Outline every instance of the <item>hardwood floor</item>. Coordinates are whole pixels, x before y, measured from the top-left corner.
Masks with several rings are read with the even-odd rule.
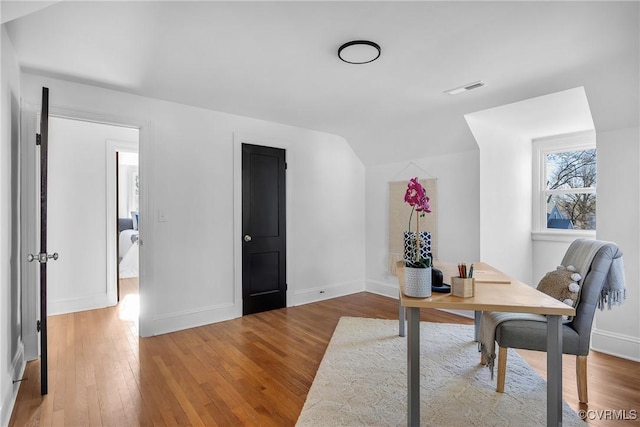
[[[368,293],[361,293],[317,303],[256,314],[233,320],[149,338],[138,338],[137,322],[125,309],[135,298],[135,283],[121,283],[122,299],[118,307],[49,317],[49,395],[42,397],[39,393],[39,361],[28,362],[25,375],[29,380],[22,383],[11,419],[11,426],[91,426],[179,425],[230,426],[243,425],[288,426],[295,424],[326,348],[340,317],[344,315],[379,318],[397,318],[397,300]],[[640,364],[593,352],[589,358],[590,409],[607,410],[640,410]],[[578,409],[573,357],[565,359],[564,398],[574,409]],[[435,310],[422,310],[421,320],[471,324],[472,320]],[[545,372],[545,353],[525,352],[524,357],[543,377]],[[619,425],[620,421],[594,420],[593,425]],[[507,369],[506,391],[509,387],[509,373]],[[624,424],[640,424],[637,419]]]

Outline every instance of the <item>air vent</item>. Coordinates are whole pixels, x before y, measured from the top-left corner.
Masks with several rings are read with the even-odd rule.
[[[446,93],[452,95],[458,94],[464,92],[475,89],[485,86],[485,83],[481,81],[477,81],[477,82],[470,83],[463,86],[448,90],[443,93]]]

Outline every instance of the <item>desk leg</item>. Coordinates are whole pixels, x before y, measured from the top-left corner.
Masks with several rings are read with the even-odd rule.
[[[561,316],[555,315],[548,315],[547,318],[547,427],[555,427],[562,426],[562,349]]]
[[[479,333],[480,323],[482,315],[482,311],[478,310],[474,311],[474,340],[479,343]]]
[[[399,335],[400,337],[404,337],[406,336],[405,329],[406,320],[405,307],[402,305],[401,300],[401,296],[399,296],[399,315],[398,313],[399,321]]]
[[[420,309],[416,307],[408,307],[408,327],[407,350],[408,364],[407,362],[408,398],[408,421],[407,425],[411,427],[419,426],[420,422],[420,328]]]

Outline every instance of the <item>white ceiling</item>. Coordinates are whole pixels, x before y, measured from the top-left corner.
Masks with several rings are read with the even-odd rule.
[[[168,2],[95,2],[63,1],[6,23],[23,70],[156,98],[333,133],[346,137],[366,166],[477,148],[465,121],[466,114],[581,86],[585,90],[597,130],[638,125],[640,55],[639,32],[639,2],[503,2],[420,2],[318,2],[304,1],[272,2]],[[344,41],[367,38],[381,45],[382,57],[371,64],[351,65],[338,60],[337,49]],[[442,91],[481,79],[486,87],[451,97]],[[3,2],[3,11],[11,2]]]
[[[3,24],[39,10],[58,2],[56,1],[33,1],[29,0],[13,1],[8,1],[0,0],[0,22]]]
[[[513,103],[469,114],[465,116],[483,124],[483,126],[498,129],[521,138],[530,140],[551,135],[557,135],[580,132],[595,129],[584,88],[580,87]]]

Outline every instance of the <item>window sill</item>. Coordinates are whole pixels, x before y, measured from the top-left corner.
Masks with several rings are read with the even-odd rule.
[[[586,231],[582,230],[566,231],[564,230],[560,231],[556,231],[547,230],[543,231],[531,231],[531,237],[533,241],[540,241],[563,242],[571,242],[578,238],[585,238],[596,239],[596,231]]]

